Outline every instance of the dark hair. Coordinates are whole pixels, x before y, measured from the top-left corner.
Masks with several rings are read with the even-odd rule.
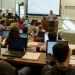
[[[49,27],[49,32],[54,32],[54,28],[53,27]]]
[[[5,13],[3,13],[2,17],[5,17]]]
[[[35,20],[33,19],[31,23],[31,25],[34,25],[35,24]]]
[[[8,45],[11,37],[20,37],[19,30],[17,27],[13,27],[10,31],[5,43],[5,45]]]
[[[19,23],[22,24],[23,24],[23,21],[21,19]]]
[[[27,27],[26,27],[23,28],[23,33],[26,33],[27,35],[28,29]]]
[[[48,35],[49,40],[54,41],[56,41],[56,35],[58,35],[54,32],[49,32]]]
[[[2,26],[5,22],[5,20],[1,20],[1,21]]]
[[[58,43],[57,43],[53,46],[52,50],[53,48],[53,52],[55,59],[59,62],[65,62],[66,61],[69,50],[69,47],[67,43],[65,42],[60,42]]]
[[[26,18],[28,17],[27,15]]]

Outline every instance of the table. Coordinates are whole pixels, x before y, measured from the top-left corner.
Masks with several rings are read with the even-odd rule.
[[[22,64],[29,65],[42,66],[46,65],[46,53],[41,53],[41,55],[37,61],[30,60],[26,60],[21,58],[7,59],[7,57],[6,56],[2,56],[2,52],[3,53],[8,50],[4,48],[1,48],[0,60],[1,59],[2,59],[6,61],[11,63],[15,63]]]

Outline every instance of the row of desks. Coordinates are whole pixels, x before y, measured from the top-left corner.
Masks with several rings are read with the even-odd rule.
[[[0,59],[2,59],[8,62],[16,63],[17,64],[18,63],[19,64],[32,65],[38,66],[42,66],[46,65],[46,53],[41,53],[41,55],[37,61],[31,60],[27,60],[20,58],[8,59],[6,58],[8,57],[2,56],[2,52],[3,53],[8,49],[4,48],[1,48],[0,57]],[[70,44],[70,46],[69,44],[70,49],[74,49],[75,47],[75,45]],[[75,64],[73,64],[71,65],[75,65]]]

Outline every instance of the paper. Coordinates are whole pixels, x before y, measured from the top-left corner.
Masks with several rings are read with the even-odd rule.
[[[69,44],[69,48],[71,49],[75,49],[75,45],[73,44]]]
[[[28,42],[28,46],[38,46],[38,42]]]
[[[75,57],[73,56],[71,56],[70,59],[70,63],[68,64],[75,64]]]
[[[34,60],[38,60],[41,54],[42,53],[36,53],[28,52],[21,58],[25,59]]]

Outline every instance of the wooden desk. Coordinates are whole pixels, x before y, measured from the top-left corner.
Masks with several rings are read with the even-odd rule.
[[[2,56],[2,52],[3,53],[8,49],[1,48],[0,60],[1,59],[2,59],[6,61],[11,63],[15,63],[22,64],[29,65],[42,66],[46,65],[46,53],[41,53],[41,55],[37,61],[30,60],[26,60],[21,58],[9,59],[6,58],[8,57]]]

